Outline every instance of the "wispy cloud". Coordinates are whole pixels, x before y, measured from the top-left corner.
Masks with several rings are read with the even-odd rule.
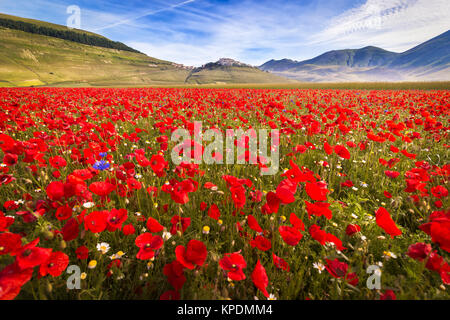
[[[214,61],[222,57],[229,57],[247,62],[256,65],[263,63],[270,58],[297,57],[303,55],[307,57],[302,46],[303,40],[321,21],[317,16],[309,14],[316,7],[305,5],[301,6],[295,3],[261,2],[242,1],[241,3],[230,6],[221,6],[220,9],[208,6],[200,7],[190,7],[183,11],[179,23],[172,24],[172,29],[180,28],[182,33],[178,40],[154,37],[151,42],[137,41],[131,41],[127,44],[151,55],[170,60],[198,66],[209,61]],[[201,37],[192,39],[191,34],[202,33]]]
[[[315,45],[323,43],[340,48],[347,47],[360,47],[368,45],[373,45],[396,51],[404,51],[445,31],[450,29],[450,1],[446,0],[367,0],[364,4],[348,10],[332,19],[324,30],[312,35],[309,39],[309,45]]]
[[[160,9],[148,11],[141,13],[130,18],[124,19],[108,25],[94,29],[93,31],[97,31],[96,32],[111,28],[116,27],[120,25],[129,23],[139,19],[145,17],[157,14],[166,11],[172,10],[179,7],[195,2],[195,0],[188,0],[183,2],[167,6]]]

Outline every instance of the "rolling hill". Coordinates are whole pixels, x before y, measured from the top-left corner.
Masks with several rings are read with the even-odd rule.
[[[8,87],[21,86],[138,86],[161,85],[182,85],[188,83],[208,84],[221,83],[247,83],[290,82],[288,80],[246,65],[221,66],[217,68],[198,68],[193,72],[192,68],[150,57],[121,43],[110,40],[100,35],[82,30],[70,29],[66,27],[45,22],[0,14],[0,86]]]
[[[436,37],[402,53],[391,52],[377,47],[370,46],[359,49],[350,49],[329,51],[312,59],[301,61],[296,61],[288,59],[276,60],[271,60],[258,67],[262,70],[271,72],[275,74],[303,81],[314,81],[318,82],[343,81],[417,81],[450,80],[450,30]]]
[[[264,72],[257,68],[229,58],[223,58],[215,62],[208,63],[199,68],[192,69],[185,82],[189,84],[199,84],[214,83],[218,84],[225,83],[276,83],[291,82],[293,81],[267,72]]]

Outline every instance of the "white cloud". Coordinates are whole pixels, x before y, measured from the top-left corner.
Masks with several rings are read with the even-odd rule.
[[[183,8],[183,15],[185,19],[181,19],[180,25],[172,25],[172,29],[184,29],[206,33],[201,37],[190,37],[189,32],[185,33],[177,39],[162,37],[154,37],[150,42],[136,41],[128,41],[127,44],[151,56],[190,65],[199,66],[207,62],[215,61],[223,57],[230,57],[250,64],[259,65],[271,58],[282,58],[286,56],[297,57],[304,38],[308,32],[308,26],[315,17],[305,14],[306,9],[297,6],[274,4],[270,5],[252,5],[244,2],[240,5],[231,7],[221,7],[219,12],[205,8]]]
[[[326,43],[331,46],[337,46],[337,49],[361,47],[369,45],[379,46],[385,49],[401,52],[408,49],[450,29],[450,0],[367,0],[364,4],[356,8],[351,9],[332,19],[326,28],[310,37],[310,45],[316,45],[322,43]]]

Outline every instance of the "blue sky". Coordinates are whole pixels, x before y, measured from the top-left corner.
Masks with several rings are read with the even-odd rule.
[[[450,29],[450,0],[288,0],[284,1],[266,0],[120,0],[107,1],[102,0],[0,0],[0,12],[57,23],[65,25],[68,17],[67,6],[76,5],[81,8],[81,28],[101,34],[113,40],[123,42],[151,56],[179,63],[198,66],[210,61],[215,61],[222,57],[229,57],[254,65],[259,65],[271,59],[289,58],[296,60],[308,59],[329,50],[361,47],[373,45],[397,52],[401,52]]]

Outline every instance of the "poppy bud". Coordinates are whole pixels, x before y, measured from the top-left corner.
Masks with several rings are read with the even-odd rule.
[[[47,240],[51,240],[55,237],[54,236],[53,232],[49,231],[50,230],[46,230],[42,232],[42,236]]]
[[[46,291],[47,293],[51,293],[53,288],[50,282],[47,282],[46,287]]]
[[[64,250],[67,246],[66,242],[63,240],[61,240],[59,244],[59,248],[62,250]]]

